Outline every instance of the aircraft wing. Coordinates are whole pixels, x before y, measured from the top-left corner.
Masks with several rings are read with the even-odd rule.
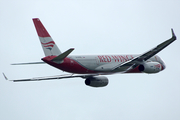
[[[22,79],[8,80],[11,81],[16,82],[31,81],[35,81],[50,80],[60,79],[69,78],[73,78],[80,77],[85,79],[92,76],[104,75],[108,75],[108,73],[104,74],[68,74],[53,76],[42,77],[38,77],[27,79]],[[7,81],[8,79],[4,73],[3,74],[4,77]]]
[[[144,61],[148,60],[150,58],[155,55],[170,44],[176,40],[176,37],[174,33],[173,29],[171,29],[172,35],[172,37],[164,42],[160,44],[154,48],[146,52],[145,53],[138,56],[132,59],[121,64],[117,66],[112,69],[114,71],[116,71],[121,68],[121,69],[124,68],[125,72],[126,72],[136,67],[141,63]]]

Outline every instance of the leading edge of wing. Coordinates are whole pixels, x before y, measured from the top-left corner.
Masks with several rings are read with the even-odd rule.
[[[172,37],[169,39],[156,46],[156,47],[146,52],[145,53],[138,56],[134,58],[119,65],[112,69],[114,71],[122,67],[127,66],[127,68],[129,68],[128,66],[130,66],[134,64],[134,63],[137,64],[138,64],[149,59],[150,58],[155,55],[163,49],[169,45],[177,39],[175,34],[174,33],[173,29],[171,29]]]
[[[174,33],[173,29],[171,29],[172,35],[173,36],[169,39],[163,42],[154,48],[145,53],[138,57],[139,60],[141,60],[141,59],[146,61],[147,60],[162,50],[173,42],[177,39]]]

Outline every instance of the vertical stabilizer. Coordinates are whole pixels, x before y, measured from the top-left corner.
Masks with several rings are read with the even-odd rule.
[[[50,56],[55,55],[57,56],[61,54],[61,52],[51,37],[41,22],[39,18],[33,18],[33,21],[38,35],[43,49],[45,56]]]

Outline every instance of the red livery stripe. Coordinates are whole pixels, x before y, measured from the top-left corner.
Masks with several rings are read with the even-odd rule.
[[[41,41],[41,44],[46,45],[51,43],[54,44],[56,43],[53,41],[49,41],[51,42],[43,43]]]

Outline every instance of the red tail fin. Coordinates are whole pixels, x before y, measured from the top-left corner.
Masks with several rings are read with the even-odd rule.
[[[37,33],[39,37],[51,37],[43,25],[39,19],[40,18],[33,18],[33,20]]]
[[[45,56],[50,56],[54,55],[57,56],[61,54],[61,52],[51,37],[47,31],[44,26],[41,22],[39,18],[33,18],[33,21],[38,35],[43,49]]]

